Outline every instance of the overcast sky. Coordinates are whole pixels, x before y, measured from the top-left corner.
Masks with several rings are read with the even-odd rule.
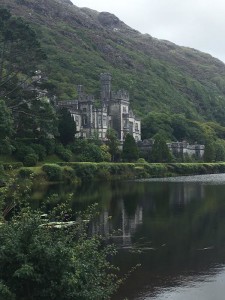
[[[113,13],[129,26],[140,31],[142,33],[148,33],[152,36],[161,39],[165,39],[182,46],[187,46],[209,53],[214,56],[225,62],[225,0],[71,0],[77,7],[88,7],[100,11],[107,11]]]

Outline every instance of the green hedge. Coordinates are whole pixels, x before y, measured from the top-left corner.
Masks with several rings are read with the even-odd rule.
[[[16,162],[4,163],[0,162],[0,165],[2,165],[5,171],[18,169],[22,167],[23,167],[23,163],[21,162]]]
[[[59,181],[62,181],[63,176],[63,172],[61,167],[59,165],[55,164],[46,164],[42,166],[42,170],[47,174],[49,181],[54,181],[52,182],[57,181],[55,182]]]
[[[50,164],[46,164],[41,167],[47,176],[47,180],[53,182],[61,181],[76,182],[80,181],[107,180],[121,179],[121,180],[157,177],[179,176],[184,175],[210,174],[215,173],[221,173],[225,172],[225,163],[170,163],[166,164],[160,163],[111,163],[103,162],[99,163],[85,162],[60,162],[62,163]],[[26,177],[30,173],[25,171],[27,168],[22,168],[19,172],[20,177]]]

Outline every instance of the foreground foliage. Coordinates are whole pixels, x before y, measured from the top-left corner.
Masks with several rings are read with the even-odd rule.
[[[89,299],[109,299],[113,292],[117,289],[119,282],[115,274],[116,270],[108,260],[109,256],[114,255],[115,251],[114,247],[104,245],[104,241],[98,236],[89,236],[87,220],[91,220],[95,211],[95,207],[91,207],[84,215],[79,215],[72,226],[64,226],[60,229],[55,228],[44,221],[40,211],[33,211],[29,208],[27,200],[29,200],[29,187],[23,190],[18,186],[16,182],[9,182],[6,187],[0,190],[1,194],[1,203],[4,208],[9,199],[15,203],[14,210],[19,212],[12,215],[8,209],[7,220],[0,224],[0,299],[9,300],[34,300],[38,299],[45,300],[68,300],[76,299],[80,300]],[[65,221],[65,216],[71,216],[70,212],[67,205],[63,204],[49,212],[49,221]],[[23,194],[25,201],[17,198]],[[12,192],[13,183],[14,189],[21,189],[16,192]]]

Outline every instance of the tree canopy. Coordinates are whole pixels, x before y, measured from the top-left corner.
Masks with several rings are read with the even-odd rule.
[[[59,111],[59,123],[58,127],[59,135],[60,142],[64,145],[74,142],[76,131],[76,124],[73,117],[69,111],[65,108],[61,108]]]
[[[166,143],[166,141],[162,136],[161,134],[157,134],[155,137],[154,143],[152,147],[151,156],[151,161],[154,162],[158,163],[159,162],[170,162],[172,159],[172,155]]]
[[[0,8],[0,78],[0,95],[7,97],[25,84],[29,84],[29,79],[35,72],[39,62],[46,58],[35,33],[33,29],[21,18],[12,17],[11,13],[7,10],[3,8]]]
[[[125,140],[123,144],[122,157],[124,161],[132,162],[137,160],[139,156],[137,144],[136,144],[135,140],[132,135],[128,133],[125,138]]]
[[[0,298],[6,300],[35,300],[39,299],[46,300],[71,300],[75,299],[86,300],[110,299],[110,297],[118,287],[119,281],[116,275],[116,269],[109,261],[109,257],[115,254],[115,247],[104,245],[104,240],[98,235],[90,236],[88,233],[88,223],[83,219],[91,221],[94,218],[96,210],[95,206],[90,207],[85,213],[74,216],[69,206],[66,202],[56,207],[52,210],[48,210],[48,220],[43,220],[42,216],[43,211],[38,210],[34,211],[29,207],[30,199],[30,181],[23,182],[23,186],[13,179],[7,182],[6,186],[0,189],[0,220],[4,221],[0,224]],[[52,221],[61,222],[62,228],[57,230],[53,225]],[[68,227],[65,221],[65,213],[66,211],[67,221],[71,221],[73,225]],[[77,221],[72,221],[75,217]]]

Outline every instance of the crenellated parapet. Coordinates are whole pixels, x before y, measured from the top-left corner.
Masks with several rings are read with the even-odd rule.
[[[117,100],[129,102],[129,92],[123,89],[120,90],[116,92],[112,92],[112,100]]]

